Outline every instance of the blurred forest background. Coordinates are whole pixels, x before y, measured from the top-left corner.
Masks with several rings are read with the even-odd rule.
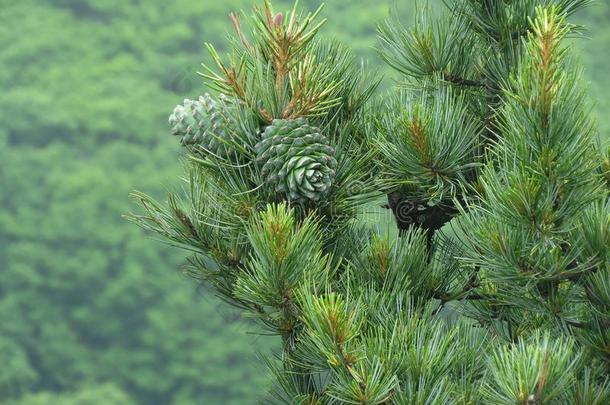
[[[247,333],[252,327],[179,271],[184,255],[151,239],[120,217],[133,208],[126,196],[135,188],[163,197],[164,186],[175,187],[180,173],[178,141],[170,136],[166,120],[172,108],[186,97],[194,98],[205,90],[195,73],[206,58],[202,42],[213,42],[223,49],[230,10],[249,10],[252,0],[0,0],[0,403],[20,405],[245,404],[264,394],[268,381],[254,350],[267,354],[274,347],[275,339]],[[592,39],[577,44],[604,140],[610,132],[610,6],[603,1],[580,17]],[[374,66],[380,65],[374,51],[376,24],[386,17],[395,0],[329,0],[324,15],[329,18],[324,34],[345,43]],[[413,20],[412,0],[399,1],[402,19],[409,24]],[[314,9],[321,1],[301,1],[303,7]],[[276,9],[288,9],[287,1],[275,1]],[[392,84],[388,74],[384,85]]]

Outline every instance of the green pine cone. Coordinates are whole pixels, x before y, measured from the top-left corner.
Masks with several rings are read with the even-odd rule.
[[[185,146],[197,146],[196,150],[205,153],[211,153],[221,157],[226,157],[232,152],[227,144],[228,138],[227,133],[231,123],[229,117],[229,109],[234,107],[228,100],[221,98],[219,102],[207,93],[196,100],[185,99],[183,104],[176,107],[169,118],[169,122],[173,135],[181,137],[181,143]]]
[[[337,165],[334,149],[330,146],[327,138],[319,133],[318,129],[308,125],[306,119],[286,120],[275,119],[262,135],[262,140],[254,147],[257,155],[256,161],[262,166],[262,174],[268,183],[274,186],[276,192],[285,194],[290,200],[303,201],[309,200],[316,201],[320,200],[329,190],[335,177],[335,172]]]

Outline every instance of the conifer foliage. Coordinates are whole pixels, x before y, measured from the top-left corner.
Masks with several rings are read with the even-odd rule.
[[[170,117],[170,126],[185,146],[185,184],[181,192],[170,193],[165,204],[134,192],[143,210],[129,219],[191,253],[188,272],[259,322],[261,332],[281,336],[282,352],[267,362],[276,379],[264,402],[318,404],[610,404],[610,211],[607,155],[597,147],[595,130],[568,43],[583,31],[567,19],[590,2],[586,0],[451,0],[441,15],[421,8],[414,26],[406,28],[393,17],[380,26],[381,57],[401,75],[397,90],[379,101],[372,100],[378,81],[355,63],[348,50],[319,36],[321,11],[276,13],[267,0],[247,19],[232,13],[233,46],[229,59],[224,59],[208,44],[214,65],[201,72],[212,92],[195,101],[186,100]],[[398,238],[367,224],[359,214],[385,197],[400,231]]]

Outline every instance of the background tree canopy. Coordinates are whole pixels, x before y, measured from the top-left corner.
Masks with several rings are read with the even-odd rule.
[[[120,217],[131,208],[126,195],[134,188],[163,197],[159,184],[178,185],[178,143],[168,134],[167,117],[172,107],[186,97],[194,98],[205,91],[195,73],[204,59],[203,42],[215,43],[222,52],[229,11],[250,8],[251,0],[200,1],[50,0],[2,1],[0,9],[0,246],[0,402],[8,404],[148,404],[243,403],[264,392],[267,380],[250,348],[255,345],[262,353],[271,350],[266,340],[245,332],[251,328],[209,293],[181,277],[182,254],[152,240]],[[349,45],[358,56],[368,59],[373,67],[380,63],[374,52],[376,24],[386,16],[394,0],[328,1],[326,35]],[[605,143],[610,137],[609,96],[610,5],[601,2],[579,18],[589,29],[582,56]],[[411,22],[414,9],[405,5],[399,11],[401,17]],[[303,7],[315,8],[321,1],[302,1]]]

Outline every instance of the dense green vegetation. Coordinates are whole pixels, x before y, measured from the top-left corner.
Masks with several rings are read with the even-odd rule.
[[[134,188],[162,197],[164,191],[158,184],[177,185],[178,143],[168,135],[167,114],[183,97],[194,97],[205,91],[194,73],[204,58],[203,41],[222,45],[229,11],[248,8],[252,0],[199,1],[49,0],[24,0],[17,2],[1,1],[0,11],[0,269],[0,402],[14,404],[144,404],[245,403],[245,399],[263,392],[267,380],[250,348],[257,345],[263,353],[271,350],[266,340],[247,334],[245,325],[221,302],[179,275],[183,255],[151,240],[120,217],[131,208],[126,196]],[[331,17],[324,34],[350,45],[358,55],[377,61],[373,50],[375,26],[387,13],[393,0],[374,1],[330,1],[325,14]],[[593,27],[582,58],[587,70],[600,119],[600,133],[610,135],[607,63],[610,43],[610,5],[600,4],[580,20]],[[321,1],[305,1],[303,5],[312,9]]]

